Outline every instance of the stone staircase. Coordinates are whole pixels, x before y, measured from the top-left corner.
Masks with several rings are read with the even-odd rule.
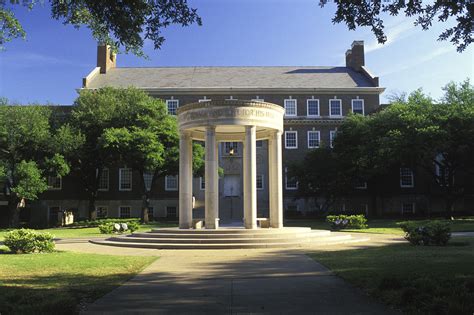
[[[95,244],[125,247],[160,249],[239,249],[262,248],[285,248],[298,247],[306,245],[322,245],[343,244],[368,240],[365,238],[355,238],[348,234],[331,233],[330,231],[322,230],[311,230],[310,228],[294,227],[287,227],[279,229],[261,229],[249,230],[242,228],[222,228],[215,230],[166,228],[154,229],[149,232],[139,232],[123,236],[116,236],[103,240],[90,240]]]

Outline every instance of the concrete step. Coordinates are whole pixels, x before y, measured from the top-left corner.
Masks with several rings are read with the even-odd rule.
[[[280,233],[291,233],[310,232],[312,228],[300,227],[285,227],[280,229],[266,228],[249,229],[239,228],[230,228],[208,229],[189,229],[169,228],[165,228],[153,229],[148,233],[171,234],[192,234],[190,235],[199,234],[201,235],[208,234],[212,235],[217,234],[256,234],[265,233],[269,234]],[[318,231],[324,231],[323,229]]]
[[[136,232],[128,236],[130,237],[149,238],[187,238],[191,239],[196,238],[250,238],[266,238],[297,237],[302,235],[319,236],[327,236],[331,234],[331,231],[319,230],[312,231],[310,230],[306,231],[297,233],[293,232],[279,232],[274,229],[274,233],[207,233],[176,233]]]

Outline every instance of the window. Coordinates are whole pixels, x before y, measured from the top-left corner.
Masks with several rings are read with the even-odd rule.
[[[227,101],[236,100],[238,99],[234,98],[232,95],[227,99],[224,99]]]
[[[334,147],[334,143],[333,143],[336,136],[336,130],[331,130],[330,133],[330,148],[333,148]]]
[[[285,131],[285,148],[288,149],[297,149],[298,145],[297,140],[297,131]]]
[[[120,206],[119,209],[119,217],[122,218],[130,218],[131,216],[131,207],[129,206]]]
[[[258,148],[262,148],[263,146],[263,140],[257,140],[256,143],[256,147]]]
[[[174,191],[178,190],[178,176],[165,176],[165,190],[168,191]]]
[[[238,146],[238,142],[224,142],[224,153],[227,155],[238,155],[239,153]]]
[[[62,188],[62,178],[59,176],[48,176],[48,189],[51,190],[61,190]]]
[[[360,179],[357,179],[354,186],[355,189],[367,189],[367,182]]]
[[[132,189],[132,169],[128,168],[120,168],[119,171],[119,190],[122,191],[131,191]]]
[[[285,168],[285,186],[286,190],[296,190],[298,187],[298,183],[295,177],[292,177],[288,178],[288,170],[289,169]]]
[[[104,206],[97,206],[96,208],[97,218],[107,218],[108,214],[108,208]]]
[[[402,206],[402,213],[403,215],[408,214],[414,214],[415,212],[415,203],[403,203]]]
[[[166,100],[167,110],[168,108],[168,114],[172,115],[176,115],[177,113],[177,109],[179,106],[179,100],[176,100],[172,99],[170,100]]]
[[[154,216],[154,207],[148,207],[148,216],[149,220],[153,220]]]
[[[318,131],[308,131],[308,148],[319,148],[320,144],[320,132]]]
[[[442,154],[438,154],[435,159],[436,160],[435,167],[435,171],[436,179],[439,185],[444,186],[448,184],[449,178],[449,171],[445,163],[444,158]]]
[[[297,103],[296,99],[285,99],[284,102],[285,116],[297,116]]]
[[[166,217],[171,218],[176,218],[177,216],[177,210],[176,206],[167,206],[166,209]]]
[[[359,114],[364,115],[364,100],[362,99],[353,99],[352,102],[352,112],[355,114]]]
[[[58,206],[50,206],[49,209],[49,224],[52,225],[57,225],[59,222],[59,218],[58,213],[61,212],[61,208]]]
[[[414,186],[414,176],[413,172],[410,168],[402,167],[404,168],[400,168],[400,187],[405,188],[415,187]]]
[[[308,99],[307,102],[307,116],[310,117],[316,117],[320,115],[319,112],[319,100],[317,99]]]
[[[98,190],[101,191],[108,191],[109,189],[109,169],[107,168],[103,168],[100,175],[99,174],[99,179]]]
[[[150,172],[144,172],[143,175],[144,182],[145,188],[148,191],[152,190],[151,189],[152,182],[153,180],[154,174]]]
[[[257,174],[256,179],[256,189],[259,190],[263,190],[264,188],[264,175],[262,174]]]
[[[200,177],[200,190],[205,190],[205,177]]]
[[[198,101],[199,103],[204,102],[212,101],[210,100],[212,99],[207,99],[205,95],[203,99],[199,99]]]
[[[342,101],[339,99],[331,99],[329,102],[329,110],[330,116],[333,116],[338,117],[342,116]]]

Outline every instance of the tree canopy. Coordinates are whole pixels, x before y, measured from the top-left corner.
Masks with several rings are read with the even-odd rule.
[[[5,190],[8,196],[10,215],[10,225],[18,226],[19,212],[25,200],[34,200],[48,188],[47,176],[63,176],[69,173],[70,169],[65,156],[78,147],[83,139],[81,135],[74,132],[70,126],[66,124],[59,128],[54,128],[52,110],[45,106],[16,106],[0,105],[0,176],[6,183]]]
[[[434,23],[445,23],[451,18],[456,19],[456,24],[452,27],[446,28],[439,36],[438,40],[448,40],[457,47],[458,52],[464,51],[473,41],[474,25],[472,21],[474,20],[474,6],[473,2],[469,0],[447,1],[443,0],[429,1],[416,0],[414,1],[401,1],[365,0],[363,1],[335,1],[337,8],[334,18],[332,19],[333,23],[345,23],[350,30],[354,30],[358,27],[370,27],[379,43],[385,43],[387,40],[384,30],[384,21],[385,17],[390,16],[404,15],[407,17],[415,17],[415,25],[420,27],[424,30],[430,29]],[[320,0],[320,6],[323,7],[329,2],[326,0]]]

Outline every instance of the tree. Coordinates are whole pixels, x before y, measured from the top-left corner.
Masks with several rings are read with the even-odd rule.
[[[464,196],[474,173],[474,97],[474,89],[467,79],[466,81],[458,85],[450,82],[444,89],[446,94],[438,103],[418,90],[410,94],[406,100],[402,97],[386,109],[369,117],[353,116],[347,119],[338,131],[338,135],[335,141],[335,153],[345,161],[351,161],[346,166],[346,170],[365,178],[374,178],[385,174],[391,168],[403,165],[421,170],[435,181],[440,186],[437,190],[445,201],[446,216],[450,217],[455,203],[459,198]],[[366,141],[360,139],[371,139]]]
[[[121,104],[126,107],[122,111],[123,118],[127,121],[127,125],[122,127],[105,129],[103,137],[103,145],[105,149],[110,149],[120,162],[139,172],[142,183],[142,211],[141,218],[143,223],[148,223],[148,216],[149,200],[151,196],[151,190],[157,178],[165,174],[178,174],[179,140],[176,117],[167,114],[167,110],[163,102],[149,96],[145,93],[134,89],[128,89],[127,103]],[[194,157],[193,162],[195,170],[199,170],[203,164],[203,148],[199,145],[195,145],[193,152]],[[145,179],[145,175],[149,177],[148,183]]]
[[[289,167],[290,175],[295,176],[298,180],[298,184],[297,197],[313,200],[317,212],[326,213],[335,203],[338,198],[345,195],[348,190],[352,189],[351,180],[346,173],[341,172],[341,162],[330,148],[320,148],[309,151],[301,162],[295,163]]]
[[[77,28],[84,25],[91,29],[93,37],[99,41],[110,45],[116,50],[122,46],[126,52],[131,52],[139,56],[144,56],[142,49],[146,38],[154,43],[154,49],[159,49],[164,41],[162,30],[173,24],[185,26],[195,23],[201,26],[201,19],[194,8],[189,7],[186,0],[159,0],[155,1],[137,0],[131,0],[118,2],[107,0],[102,1],[84,0],[69,1],[57,0],[50,0],[52,18],[73,26]],[[5,43],[19,37],[25,37],[25,32],[12,10],[13,6],[18,4],[31,9],[41,1],[31,0],[0,0],[0,48],[4,47]]]
[[[332,19],[333,23],[339,23],[344,22],[351,31],[359,27],[370,27],[379,43],[385,43],[387,38],[384,32],[384,24],[382,15],[387,14],[394,16],[401,14],[410,17],[416,17],[414,25],[419,26],[424,30],[428,30],[436,19],[440,22],[445,22],[451,18],[455,18],[458,23],[454,26],[446,29],[439,36],[438,40],[448,40],[457,47],[457,52],[463,52],[473,41],[474,21],[474,4],[469,0],[447,1],[443,0],[427,1],[415,0],[417,1],[403,1],[366,0],[362,1],[335,1],[337,8],[334,18]],[[326,0],[320,0],[320,6],[323,7],[329,2]]]
[[[5,191],[8,198],[9,218],[10,226],[14,227],[18,226],[20,210],[24,205],[26,200],[34,200],[48,188],[47,176],[63,176],[69,173],[69,166],[64,157],[69,151],[74,149],[82,140],[81,136],[73,131],[68,124],[56,129],[52,125],[52,110],[44,106],[14,106],[0,105],[0,177],[5,183]]]

